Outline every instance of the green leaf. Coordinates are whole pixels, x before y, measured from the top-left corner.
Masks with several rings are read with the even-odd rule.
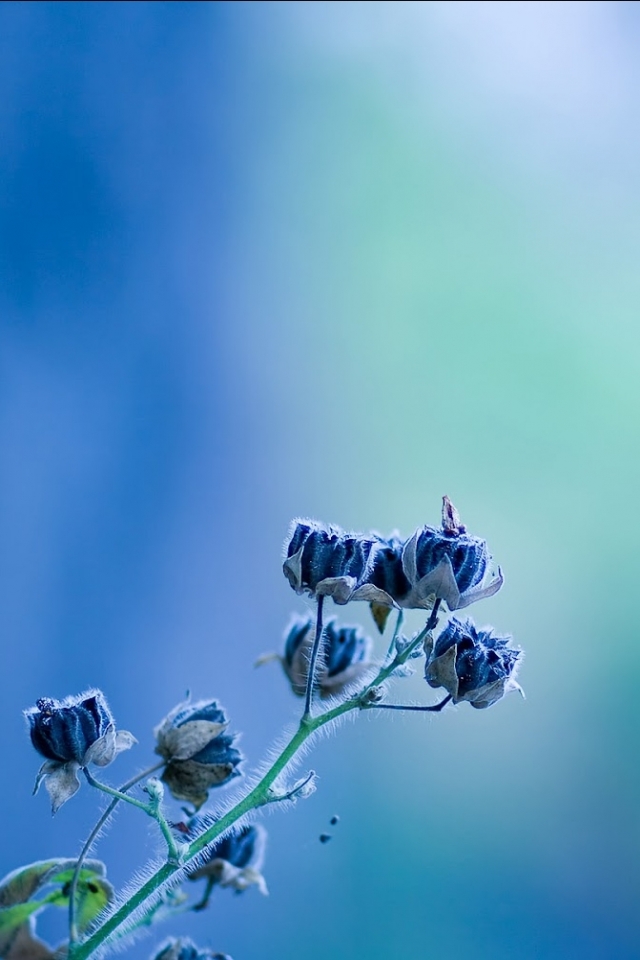
[[[51,873],[74,864],[76,862],[66,859],[55,859],[46,861],[41,861],[19,868],[6,876],[0,883],[0,908],[10,907],[14,905],[26,903],[48,880]]]
[[[100,861],[86,861],[80,873],[76,891],[76,921],[81,932],[96,918],[113,899],[114,893],[112,886],[105,878],[106,869]],[[48,903],[61,907],[68,907],[70,890],[75,864],[70,868],[64,869],[49,878],[49,882],[62,884],[61,888],[47,898]]]
[[[16,936],[20,927],[40,910],[49,905],[64,907],[68,906],[70,888],[76,864],[75,860],[58,858],[46,861],[40,861],[15,870],[0,882],[0,957],[5,956]],[[105,878],[106,869],[103,863],[97,860],[86,860],[80,872],[77,889],[77,922],[80,930],[84,930],[113,899],[113,889]],[[31,899],[46,884],[58,887],[42,899],[35,900]]]
[[[0,956],[4,956],[15,936],[19,927],[26,923],[31,915],[41,908],[42,904],[38,901],[29,903],[20,903],[7,908],[0,909]]]

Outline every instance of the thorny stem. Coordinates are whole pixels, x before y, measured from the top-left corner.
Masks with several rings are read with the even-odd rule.
[[[436,624],[440,601],[436,600],[426,627],[390,663],[381,667],[376,675],[360,692],[316,717],[309,715],[310,699],[314,675],[310,668],[304,714],[297,729],[278,757],[254,788],[198,837],[191,842],[184,853],[181,866],[174,862],[166,862],[83,942],[70,945],[68,960],[86,960],[108,940],[113,938],[134,913],[145,906],[148,900],[165,885],[175,883],[179,878],[178,874],[207,847],[249,813],[268,802],[271,788],[305,742],[319,729],[355,709],[366,709],[372,706],[369,695],[407,660]],[[322,598],[319,598],[318,622],[321,630]],[[316,666],[313,654],[309,668]],[[316,647],[320,630],[316,634]]]
[[[319,595],[317,601],[317,613],[316,626],[313,646],[312,648],[307,679],[303,720],[310,717],[314,683],[315,683],[316,664],[322,638],[323,624],[323,611],[324,595]]]
[[[114,797],[101,815],[84,844],[76,863],[69,891],[69,935],[70,943],[74,943],[78,937],[78,932],[75,918],[77,889],[80,873],[84,862],[96,838],[120,801],[121,797]],[[119,788],[119,792],[123,794],[142,780],[147,778],[164,766],[164,760],[133,777]]]

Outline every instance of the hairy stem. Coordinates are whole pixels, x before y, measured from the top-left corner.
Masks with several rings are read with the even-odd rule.
[[[127,795],[127,794],[109,786],[95,779],[88,769],[84,768],[84,773],[86,778],[90,785],[113,797],[118,801],[122,800],[142,810],[146,813],[151,815],[150,805],[145,803]]]
[[[307,679],[303,719],[310,717],[315,679],[315,675],[317,659],[321,643],[323,628],[323,610],[324,596],[320,595],[317,599],[317,613],[316,626],[314,640],[310,658]]]
[[[421,705],[401,704],[379,703],[371,703],[367,708],[374,709],[382,709],[408,711],[435,712],[440,712],[452,699],[451,695],[448,695],[440,702],[434,705]]]
[[[405,663],[437,623],[437,613],[441,603],[437,600],[424,630],[413,639],[402,652],[397,654],[390,663],[381,667],[375,677],[358,693],[316,717],[310,715],[311,682],[308,686],[304,713],[297,729],[280,754],[255,787],[214,823],[201,835],[192,841],[183,855],[181,866],[174,862],[165,863],[83,942],[70,945],[69,960],[85,960],[104,945],[107,940],[117,937],[120,929],[136,911],[146,906],[147,913],[153,906],[147,902],[164,886],[179,879],[175,876],[207,847],[249,813],[270,802],[270,789],[304,744],[317,730],[353,710],[370,708],[369,694],[389,677],[400,666]],[[322,628],[322,598],[319,599],[317,642]],[[314,664],[312,655],[309,673],[311,679]]]
[[[75,916],[76,912],[76,902],[78,881],[83,864],[92,846],[98,835],[111,816],[115,808],[120,801],[121,797],[114,797],[101,815],[84,844],[76,863],[69,891],[69,935],[70,943],[74,943],[78,938],[78,933]],[[124,794],[142,780],[147,778],[164,766],[164,760],[136,775],[119,788],[119,793]]]

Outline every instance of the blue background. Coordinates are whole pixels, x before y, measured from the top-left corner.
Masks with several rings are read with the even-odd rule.
[[[20,713],[40,696],[64,696],[97,684],[106,692],[119,724],[141,741],[107,772],[118,783],[152,759],[151,729],[186,692],[220,698],[255,763],[299,709],[276,666],[253,670],[257,655],[279,646],[289,612],[306,608],[281,577],[281,547],[291,516],[310,515],[354,529],[411,530],[438,521],[441,494],[449,493],[471,530],[486,537],[508,577],[504,591],[472,612],[514,636],[528,654],[520,677],[529,699],[509,698],[483,714],[463,706],[436,716],[365,716],[319,744],[309,762],[320,774],[319,792],[291,813],[269,816],[268,899],[218,890],[208,913],[185,918],[127,952],[142,959],[166,933],[182,931],[238,960],[401,956],[503,960],[638,958],[640,787],[637,758],[639,649],[637,628],[640,335],[639,17],[637,3],[135,3],[5,3],[0,6],[0,525],[2,873],[35,859],[76,853],[100,806],[87,787],[52,820],[45,796],[29,796],[38,764]],[[124,809],[98,849],[118,885],[159,848],[152,825]],[[418,675],[395,688],[398,698],[425,699]],[[317,842],[334,812],[342,817],[330,844]],[[364,604],[343,613],[371,629]],[[52,937],[63,935],[62,916],[42,923]]]

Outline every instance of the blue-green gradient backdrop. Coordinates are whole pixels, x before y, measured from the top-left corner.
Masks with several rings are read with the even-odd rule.
[[[640,841],[638,582],[640,341],[640,9],[638,3],[396,3],[7,2],[0,7],[0,392],[1,872],[46,855],[74,855],[101,805],[86,787],[52,821],[45,796],[29,796],[39,762],[25,734],[21,710],[42,695],[61,697],[96,684],[106,691],[120,726],[133,730],[141,743],[108,771],[112,783],[124,779],[152,756],[151,729],[186,690],[224,702],[251,761],[257,762],[298,708],[276,666],[253,669],[257,655],[277,647],[291,610],[304,610],[281,574],[281,546],[291,516],[309,515],[356,529],[401,530],[438,521],[441,494],[449,493],[471,530],[486,537],[507,575],[503,592],[473,609],[477,619],[513,635],[527,652],[521,678],[528,699],[511,696],[485,713],[463,706],[436,716],[367,716],[320,743],[309,763],[320,773],[319,791],[292,813],[269,816],[268,899],[219,891],[210,909],[128,949],[139,960],[167,933],[181,930],[239,960],[423,960],[630,960],[637,957]],[[159,846],[151,825],[124,809],[99,849],[119,885]],[[399,698],[426,697],[418,675],[395,688]],[[330,844],[317,842],[334,812],[342,817]],[[60,917],[42,926],[53,937],[63,934]],[[363,605],[343,614],[369,626]]]

